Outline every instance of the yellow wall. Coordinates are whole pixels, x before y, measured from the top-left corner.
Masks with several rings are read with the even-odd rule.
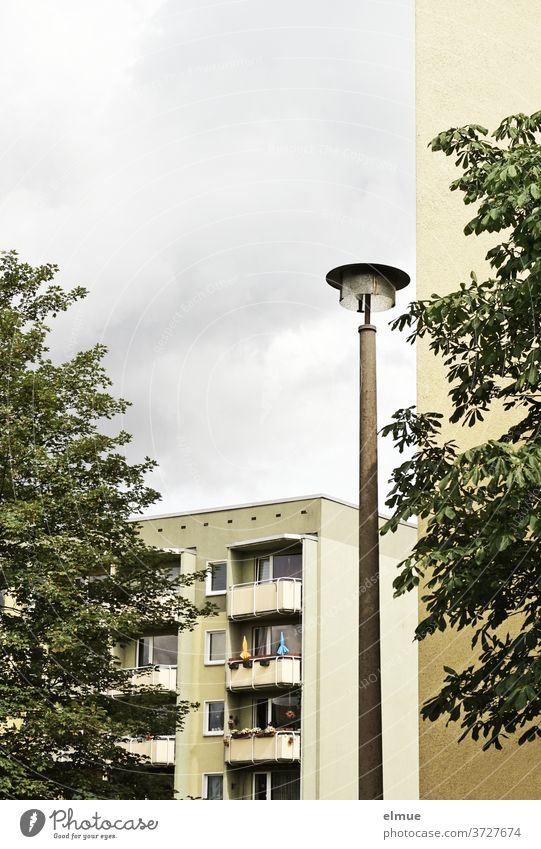
[[[474,213],[472,208],[464,206],[461,195],[449,192],[448,185],[458,172],[449,158],[429,151],[426,145],[439,131],[473,122],[494,130],[503,117],[518,112],[533,113],[541,108],[541,87],[539,81],[539,57],[541,53],[541,4],[530,0],[417,0],[417,280],[417,297],[424,298],[435,292],[443,294],[458,287],[459,282],[468,279],[470,269],[484,274],[483,256],[494,242],[494,237],[465,237],[461,230]],[[458,746],[456,723],[446,729],[443,723],[422,723],[420,731],[421,798],[539,798],[541,794],[541,749],[537,743],[518,748],[514,742],[506,744],[502,752],[480,753],[478,745],[465,741]],[[445,633],[431,636],[420,647],[420,692],[421,702],[440,689],[442,664],[461,667],[472,656],[468,636]],[[448,411],[447,388],[442,367],[429,353],[425,344],[418,347],[418,409]],[[472,429],[448,428],[443,436],[456,438],[464,448],[500,434],[509,424],[496,409],[482,425]]]

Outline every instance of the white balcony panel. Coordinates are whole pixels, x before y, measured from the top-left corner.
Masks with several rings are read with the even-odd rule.
[[[167,690],[176,691],[177,666],[167,665],[151,665],[143,667],[133,668],[126,670],[132,672],[129,682],[131,686],[135,688],[142,687],[155,687],[159,686]],[[117,690],[109,691],[111,695],[115,695],[121,692]]]
[[[259,658],[255,657],[245,664],[241,661],[230,661],[226,668],[226,686],[231,691],[237,691],[276,688],[286,688],[301,685],[301,657],[294,655],[285,655]]]
[[[146,762],[152,765],[174,765],[175,759],[175,736],[164,736],[150,739],[132,738],[125,738],[117,744],[131,754],[137,755],[142,758],[149,758]]]
[[[280,578],[273,580],[234,585],[229,588],[227,596],[228,610],[229,619],[239,619],[274,614],[300,614],[302,610],[302,583],[299,579],[287,578]]]
[[[255,734],[238,737],[228,736],[225,740],[225,760],[227,764],[254,764],[267,762],[288,763],[299,761],[301,748],[300,739],[300,732],[292,731],[284,731],[269,735],[259,735]]]
[[[150,666],[134,669],[131,681],[132,686],[160,686],[165,689],[175,691],[176,687],[177,667],[170,665],[159,665],[157,666]]]

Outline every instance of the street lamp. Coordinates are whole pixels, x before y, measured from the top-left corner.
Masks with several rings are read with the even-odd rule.
[[[340,304],[347,309],[364,313],[364,323],[359,326],[360,346],[359,510],[359,620],[358,627],[359,647],[358,660],[359,666],[358,757],[359,799],[383,799],[380,633],[378,493],[377,480],[377,404],[376,381],[376,327],[371,324],[371,313],[389,309],[394,306],[396,291],[408,285],[410,278],[406,273],[394,267],[378,264],[355,263],[338,267],[327,273],[326,281],[340,291]]]

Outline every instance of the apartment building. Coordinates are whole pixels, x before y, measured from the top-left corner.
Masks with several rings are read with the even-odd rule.
[[[201,620],[193,631],[146,635],[122,653],[122,664],[133,668],[136,678],[177,690],[179,698],[199,705],[188,714],[182,732],[158,738],[124,741],[129,750],[147,755],[160,773],[173,771],[176,799],[282,800],[287,799],[357,799],[357,692],[370,682],[358,682],[357,649],[358,573],[356,508],[341,501],[320,495],[155,517],[140,521],[140,532],[148,544],[176,553],[182,573],[208,568],[207,582],[183,590],[197,603],[212,600],[217,614]],[[418,798],[417,667],[416,647],[412,641],[417,612],[415,598],[392,599],[392,583],[397,565],[414,543],[415,527],[401,524],[397,533],[381,540],[382,666],[385,798]]]

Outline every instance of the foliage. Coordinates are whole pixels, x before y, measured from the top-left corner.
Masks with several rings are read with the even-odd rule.
[[[383,432],[392,435],[400,451],[415,445],[415,454],[394,471],[388,505],[395,510],[383,532],[395,529],[398,522],[416,514],[426,521],[426,529],[411,555],[401,565],[395,588],[397,596],[422,582],[427,614],[416,630],[418,641],[449,627],[472,630],[472,661],[459,671],[446,666],[442,690],[423,705],[423,717],[461,723],[463,737],[483,738],[484,748],[501,748],[502,739],[517,732],[520,744],[541,737],[541,625],[540,616],[541,566],[541,354],[539,327],[541,312],[541,112],[529,116],[521,114],[505,119],[490,138],[486,129],[476,124],[440,133],[431,143],[433,149],[453,158],[462,173],[450,186],[463,193],[465,204],[476,204],[476,213],[464,229],[465,234],[499,233],[501,240],[486,255],[493,274],[481,282],[475,274],[455,292],[410,304],[409,311],[394,322],[394,327],[411,329],[410,341],[426,338],[433,353],[442,357],[447,371],[453,411],[449,421],[471,427],[486,418],[498,403],[509,413],[509,427],[495,438],[462,452],[453,441],[441,442],[442,415],[433,411],[415,415],[413,408],[398,411]]]
[[[113,648],[142,634],[193,626],[199,611],[182,597],[181,587],[201,576],[195,575],[170,580],[171,556],[149,549],[139,537],[136,523],[128,520],[155,502],[159,495],[144,482],[155,463],[148,459],[130,466],[122,452],[131,437],[123,430],[112,436],[102,431],[105,420],[113,421],[127,409],[127,402],[112,397],[103,363],[105,348],[99,345],[57,365],[47,355],[48,321],[86,294],[81,287],[66,292],[53,281],[58,268],[50,264],[35,268],[19,261],[15,252],[0,254],[0,587],[5,599],[0,611],[0,648],[2,659],[0,686],[0,798],[144,798],[153,794],[156,783],[148,768],[115,744],[123,734],[172,733],[190,706],[175,706],[175,695],[151,689],[134,692],[127,672],[119,669],[113,658]]]

